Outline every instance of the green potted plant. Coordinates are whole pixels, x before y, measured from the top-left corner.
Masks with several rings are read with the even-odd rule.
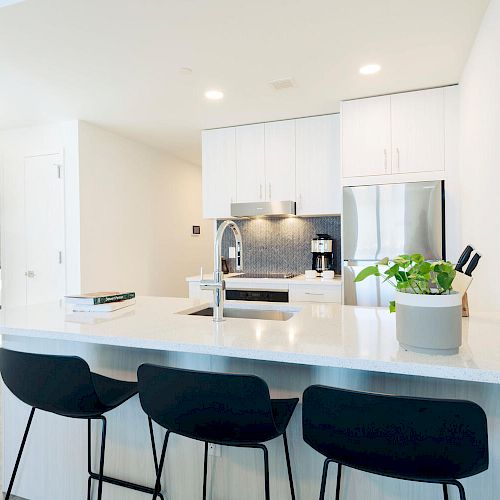
[[[356,276],[355,281],[359,282],[371,276],[380,277],[395,288],[395,300],[389,304],[390,312],[396,312],[396,327],[397,339],[403,348],[419,352],[438,354],[456,354],[462,342],[461,295],[453,290],[452,285],[456,272],[452,263],[446,261],[428,262],[420,253],[411,255],[401,255],[393,259],[386,258],[371,266],[365,268]]]

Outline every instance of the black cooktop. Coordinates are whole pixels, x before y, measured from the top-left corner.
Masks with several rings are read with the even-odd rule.
[[[289,279],[298,275],[295,273],[272,273],[270,272],[266,273],[249,272],[245,273],[239,274],[233,278],[258,278],[279,279]]]

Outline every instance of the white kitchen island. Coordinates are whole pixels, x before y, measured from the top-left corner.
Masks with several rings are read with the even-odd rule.
[[[216,325],[209,317],[185,315],[202,307],[200,302],[188,299],[140,297],[134,307],[110,313],[72,313],[68,306],[57,303],[2,310],[0,317],[0,331],[4,347],[34,352],[81,355],[95,372],[134,381],[137,367],[144,362],[206,370],[257,374],[268,382],[273,397],[299,396],[308,385],[316,383],[362,390],[421,396],[469,399],[481,405],[488,415],[490,436],[490,470],[464,482],[470,499],[492,500],[498,498],[500,457],[500,313],[477,315],[464,320],[464,343],[458,355],[444,357],[410,353],[399,348],[395,336],[395,317],[385,309],[344,306],[323,303],[278,305],[247,303],[229,306],[287,310],[295,313],[287,322],[230,318]],[[35,418],[14,491],[17,495],[32,500],[77,500],[86,496],[86,423],[39,412]],[[109,475],[153,485],[154,471],[146,419],[135,398],[109,414],[105,472]],[[257,451],[223,447],[221,456],[210,457],[209,490],[211,500],[255,500],[263,498],[262,459]],[[169,447],[163,485],[169,499],[201,499],[203,456],[203,444],[176,436]],[[440,486],[392,480],[348,469],[345,474],[343,500],[442,499]],[[300,404],[289,427],[293,471],[298,499],[315,499],[319,493],[322,457],[302,443]],[[4,388],[3,395],[4,441],[4,486],[10,475],[29,410]],[[280,440],[270,443],[271,477],[271,499],[289,499],[285,462]],[[131,500],[149,498],[144,494],[104,485],[105,500]],[[156,429],[157,440],[163,435],[163,430]],[[451,491],[451,499],[459,498]]]

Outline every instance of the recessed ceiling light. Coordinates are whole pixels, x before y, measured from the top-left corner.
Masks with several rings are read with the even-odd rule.
[[[224,93],[222,91],[218,90],[209,90],[205,92],[205,96],[207,99],[214,100],[219,100],[223,98],[224,97]]]
[[[364,66],[363,66],[359,69],[359,73],[363,75],[369,75],[374,74],[380,71],[382,67],[378,64],[369,64]]]

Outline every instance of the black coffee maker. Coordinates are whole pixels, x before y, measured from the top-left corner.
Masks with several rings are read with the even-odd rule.
[[[333,238],[329,235],[320,233],[311,241],[312,261],[312,269],[316,270],[320,275],[323,271],[330,270],[334,270]]]

